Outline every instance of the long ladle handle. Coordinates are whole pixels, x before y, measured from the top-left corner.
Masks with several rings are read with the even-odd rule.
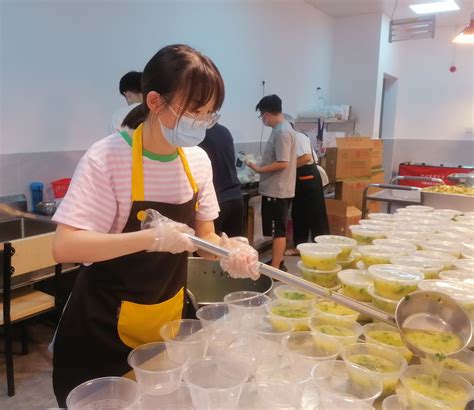
[[[259,263],[259,272],[271,278],[299,288],[318,296],[333,300],[339,304],[354,310],[358,312],[391,325],[396,325],[394,316],[383,311],[354,300],[336,292],[330,290],[278,269],[260,262]],[[192,241],[196,247],[217,256],[222,257],[228,256],[228,250],[197,237],[186,234]]]

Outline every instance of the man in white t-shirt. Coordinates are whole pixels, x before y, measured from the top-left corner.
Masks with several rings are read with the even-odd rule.
[[[124,119],[130,111],[142,103],[143,100],[141,84],[142,72],[130,71],[120,78],[119,87],[120,94],[127,100],[127,106],[119,109],[113,114],[109,132],[113,133],[118,131],[122,128],[121,125]]]

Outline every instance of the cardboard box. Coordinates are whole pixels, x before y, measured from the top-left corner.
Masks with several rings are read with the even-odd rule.
[[[382,168],[372,169],[371,184],[377,183],[382,184],[384,183],[384,169]],[[369,210],[369,212],[381,212],[381,207],[382,203],[377,201],[368,201],[368,205],[367,206]],[[376,192],[381,190],[376,188],[375,188],[371,188],[369,194],[375,193]]]
[[[383,164],[383,141],[379,139],[371,139],[372,145],[372,154],[371,167],[374,169],[378,169],[382,168]]]
[[[356,207],[362,210],[362,205],[363,193],[364,189],[371,183],[371,177],[365,177],[363,178],[351,178],[336,182],[335,199],[344,201],[348,204]]]
[[[349,137],[347,138],[340,138],[336,139],[337,148],[336,179],[339,180],[347,178],[366,177],[371,177],[371,166],[372,144],[371,140],[366,137]]]
[[[328,175],[329,183],[333,183],[336,182],[336,174],[337,152],[337,148],[327,148],[326,151],[325,158],[324,156],[321,160],[321,165]]]
[[[330,234],[336,235],[351,236],[349,226],[352,225],[357,224],[361,218],[361,211],[357,208],[347,204],[345,201],[330,199],[325,200],[328,217],[330,230]]]

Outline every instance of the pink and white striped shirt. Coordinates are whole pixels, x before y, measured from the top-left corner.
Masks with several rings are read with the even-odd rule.
[[[130,144],[120,134],[116,133],[94,143],[79,162],[67,193],[53,217],[54,221],[80,229],[104,233],[120,233],[124,228],[131,209],[131,180],[132,156]],[[145,200],[149,201],[179,204],[189,201],[192,197],[193,192],[179,156],[167,162],[153,159],[152,154],[144,152],[143,161],[145,181]],[[219,208],[213,184],[211,163],[205,151],[198,147],[182,148],[189,163],[190,169],[198,187],[198,197],[199,205],[196,218],[205,221],[217,219]]]

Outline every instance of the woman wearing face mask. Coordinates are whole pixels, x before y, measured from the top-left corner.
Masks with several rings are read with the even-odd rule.
[[[210,59],[185,45],[172,45],[162,49],[146,64],[142,79],[144,102],[129,114],[123,125],[134,131],[113,134],[95,143],[80,161],[67,194],[54,217],[58,225],[53,250],[57,262],[83,262],[79,274],[59,324],[54,343],[53,384],[58,403],[63,408],[68,393],[78,384],[97,377],[122,375],[128,371],[127,356],[131,349],[148,342],[160,340],[159,331],[163,324],[181,318],[187,267],[187,252],[195,250],[192,243],[182,232],[193,233],[202,238],[232,249],[229,258],[220,262],[233,277],[258,277],[258,255],[252,247],[235,240],[218,237],[214,232],[213,220],[218,216],[218,206],[213,186],[211,164],[205,152],[196,146],[204,138],[206,129],[215,123],[224,98],[224,85],[220,73]],[[152,229],[141,230],[142,212],[149,209],[157,211],[165,217]]]

